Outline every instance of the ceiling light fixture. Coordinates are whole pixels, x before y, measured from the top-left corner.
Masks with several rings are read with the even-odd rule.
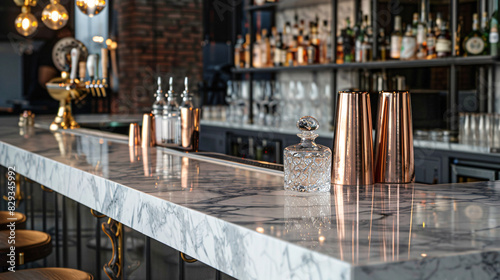
[[[104,9],[106,5],[106,1],[104,0],[76,0],[76,5],[82,12],[90,17],[94,17],[93,16],[98,14]]]
[[[51,29],[56,30],[60,29],[66,25],[69,18],[68,12],[65,7],[58,3],[58,0],[51,0],[49,4],[45,7],[42,13],[41,19],[44,24]]]

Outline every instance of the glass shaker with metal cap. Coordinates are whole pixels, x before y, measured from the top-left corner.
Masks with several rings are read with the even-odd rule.
[[[161,144],[162,142],[162,128],[163,110],[166,103],[163,93],[161,85],[161,77],[158,77],[157,84],[158,84],[158,88],[155,94],[155,100],[152,106],[152,113],[155,119],[155,137],[156,143]]]
[[[174,78],[170,77],[169,82],[169,89],[167,93],[167,101],[163,111],[163,129],[162,127],[163,134],[162,139],[162,143],[166,145],[180,145],[181,141],[181,122],[179,106],[177,102],[177,97],[173,89],[172,83]]]

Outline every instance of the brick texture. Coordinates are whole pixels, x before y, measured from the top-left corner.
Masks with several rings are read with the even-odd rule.
[[[195,91],[196,84],[202,79],[202,30],[203,6],[201,0],[122,0],[113,2],[118,13],[118,44],[119,78],[120,83],[118,97],[113,103],[112,110],[116,113],[140,113],[149,111],[153,100],[153,95],[156,90],[156,79],[158,75],[164,77],[164,87],[166,87],[168,77],[174,77],[174,90],[180,92],[183,88],[183,79],[186,75],[190,80],[190,90]]]

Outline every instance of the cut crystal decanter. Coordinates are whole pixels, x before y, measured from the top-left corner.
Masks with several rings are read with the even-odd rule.
[[[296,135],[301,138],[301,142],[295,145],[289,146],[284,149],[284,186],[285,190],[304,192],[327,192],[330,190],[331,178],[331,159],[332,153],[329,148],[315,143],[315,139],[319,136],[314,131],[319,128],[319,123],[314,117],[308,116],[303,116],[297,123],[297,127],[302,132]]]

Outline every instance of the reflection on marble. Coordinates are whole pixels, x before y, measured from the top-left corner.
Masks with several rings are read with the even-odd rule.
[[[0,141],[0,165],[15,166],[18,172],[155,239],[189,255],[232,276],[242,279],[492,279],[500,277],[500,182],[491,182],[426,186],[417,184],[395,185],[380,185],[357,187],[333,186],[330,193],[319,197],[290,195],[284,193],[282,176],[244,169],[193,158],[187,154],[160,148],[130,150],[126,141],[120,142],[100,137],[62,132],[59,140],[48,131],[36,128],[34,136],[27,138],[21,137],[14,118],[2,118]]]

